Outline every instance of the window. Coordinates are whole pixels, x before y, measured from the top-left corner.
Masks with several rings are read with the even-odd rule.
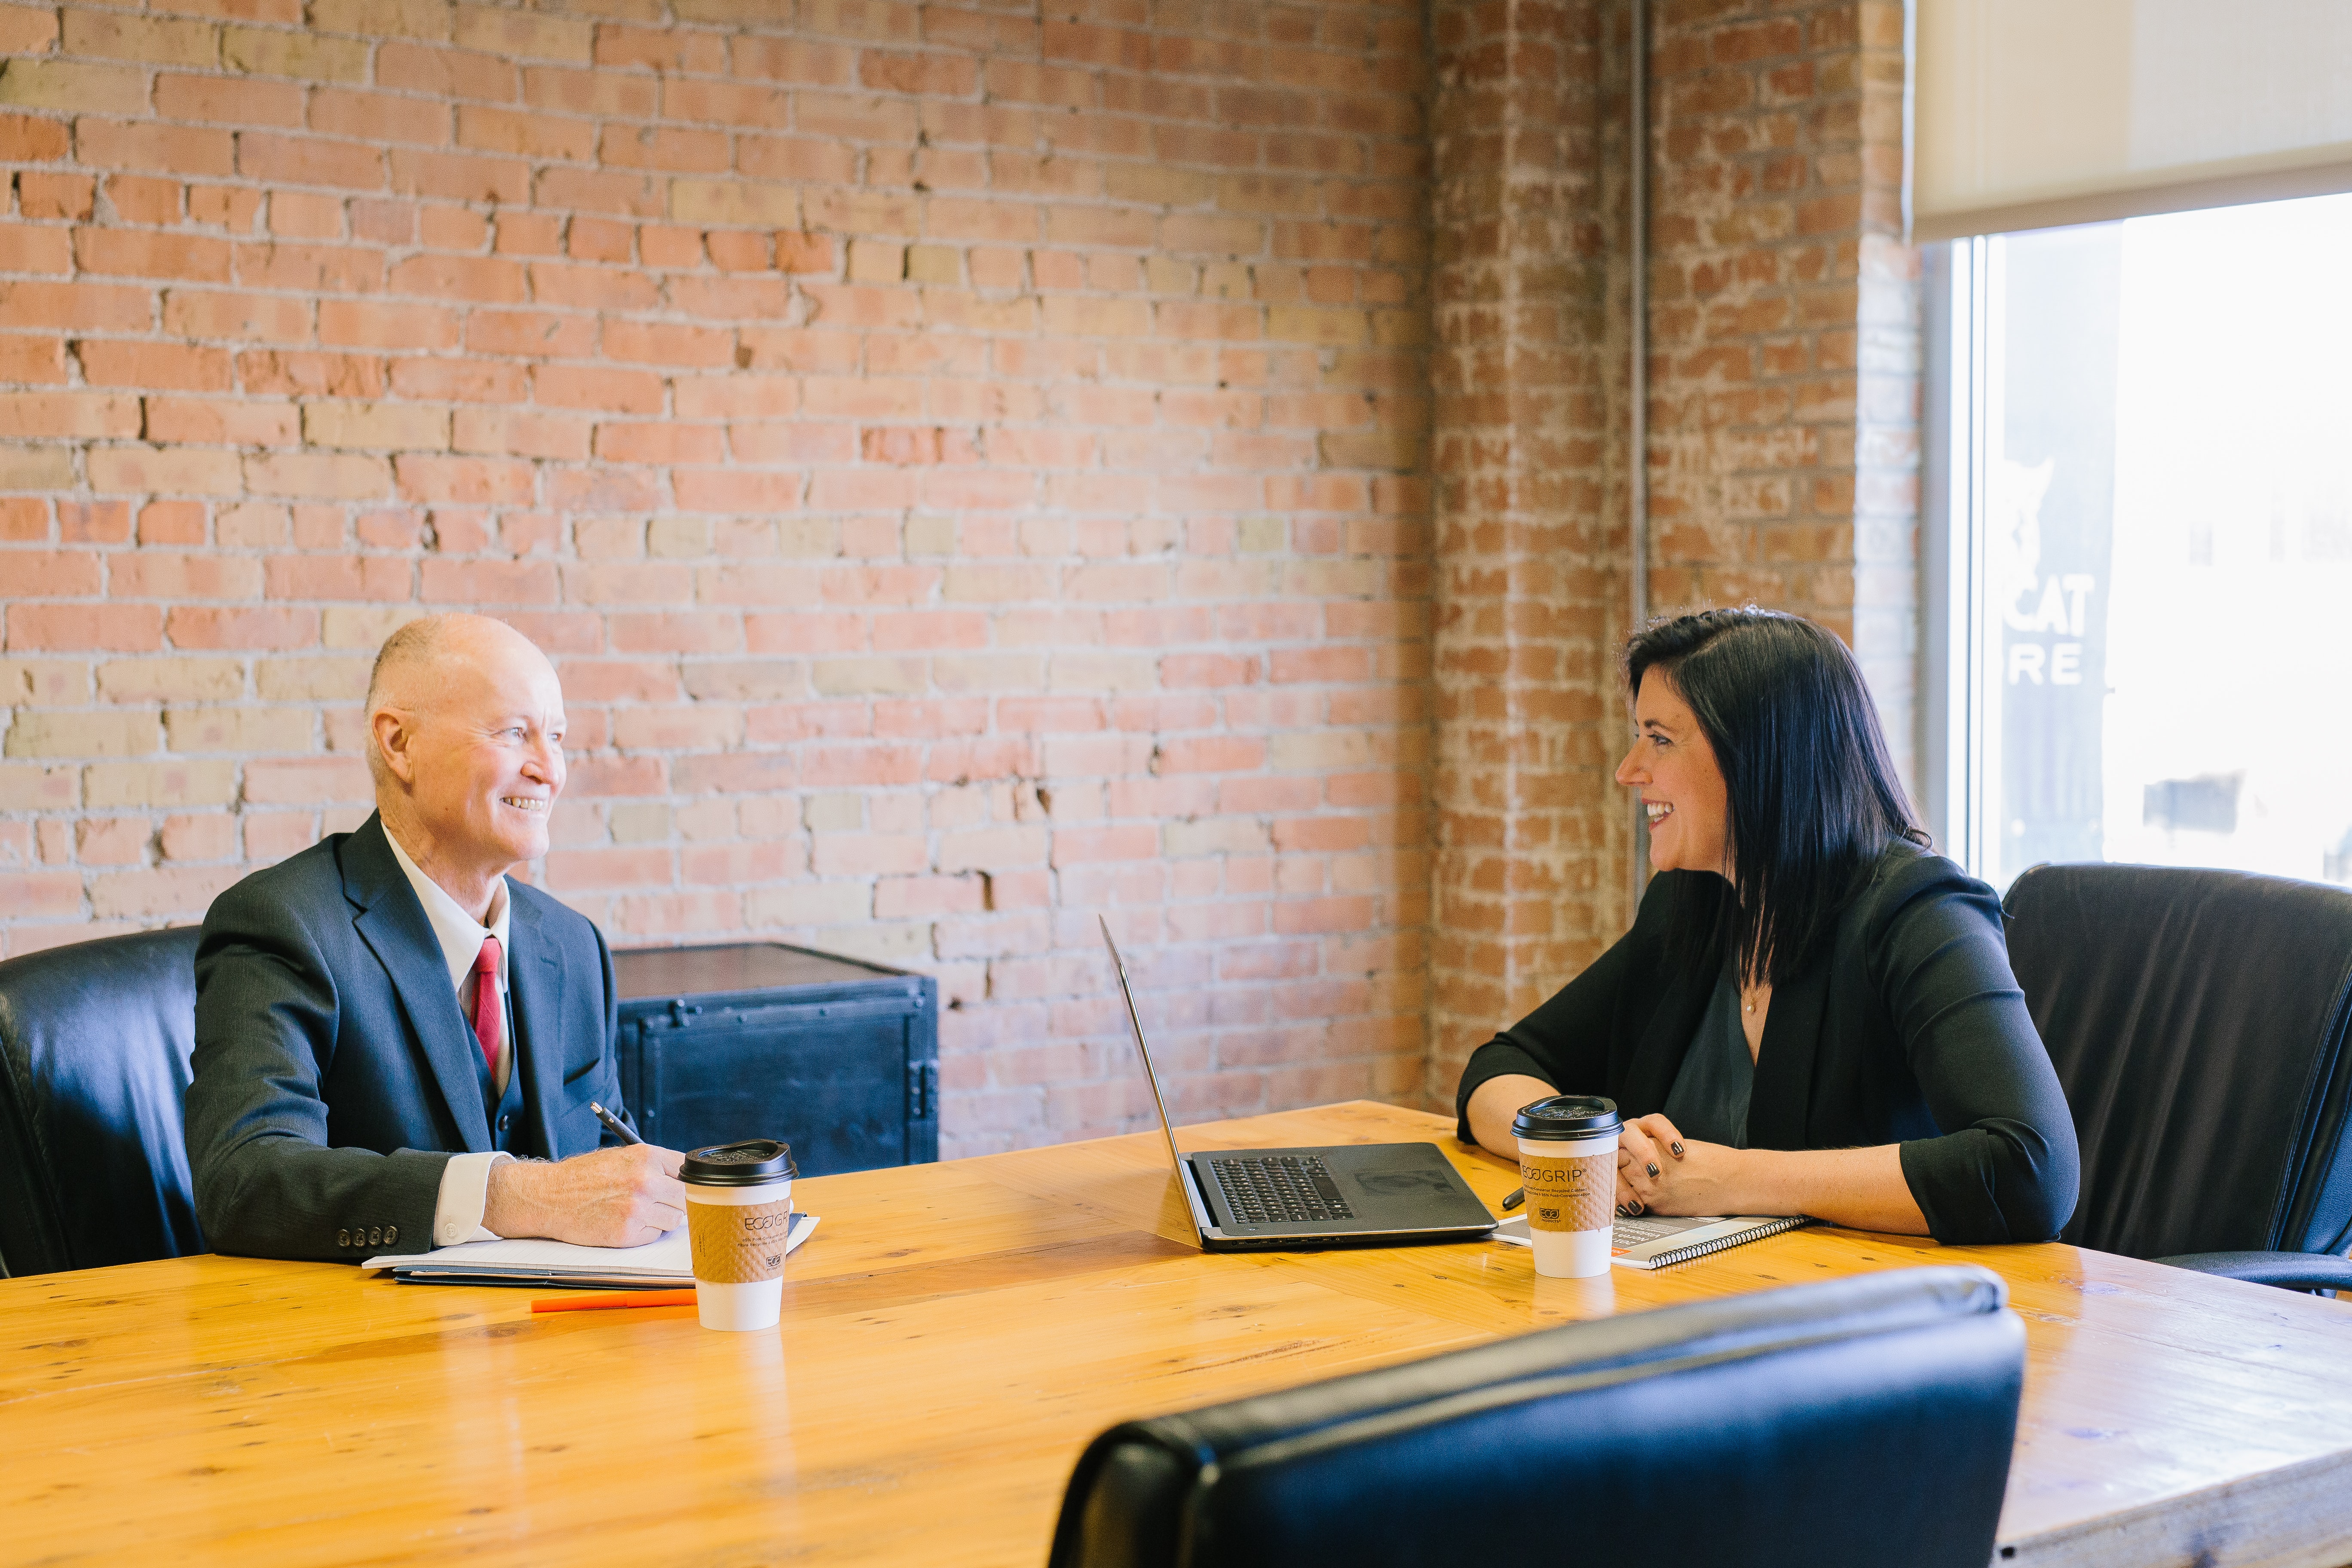
[[[1999,888],[2039,861],[2103,860],[2226,867],[2352,884],[2352,195],[2326,197],[1957,241],[1931,251],[1925,563],[1928,637],[1925,802],[1942,847]]]

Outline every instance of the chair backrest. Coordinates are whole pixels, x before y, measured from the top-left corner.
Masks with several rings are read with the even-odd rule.
[[[2340,1253],[2352,1226],[2352,1151],[2344,1135],[2352,1070],[2345,1042],[2352,1007],[2352,889],[2224,870],[2108,865],[2052,865],[2021,874],[2004,899],[2011,961],[2075,1120],[2082,1161],[2081,1198],[2062,1240],[2138,1258],[2246,1249]]]
[[[203,1252],[185,1147],[184,1111],[194,1033],[195,927],[78,942],[0,963],[0,1272],[19,1276]]]
[[[2023,1332],[1998,1278],[1978,1268],[1899,1270],[1580,1322],[1390,1368],[1109,1429],[1084,1451],[1066,1492],[1049,1560],[1051,1568],[1375,1568],[1459,1561],[1638,1562],[1665,1556],[1729,1568],[1835,1568],[1899,1560],[1916,1568],[1980,1568],[1990,1560],[2013,1444],[2023,1364]]]

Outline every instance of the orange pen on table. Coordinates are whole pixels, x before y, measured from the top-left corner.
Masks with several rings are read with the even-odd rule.
[[[682,1289],[636,1290],[533,1300],[530,1310],[535,1314],[565,1311],[616,1309],[693,1306],[697,1300],[695,1289],[689,1288]]]

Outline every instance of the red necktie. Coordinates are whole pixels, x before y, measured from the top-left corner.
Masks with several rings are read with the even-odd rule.
[[[501,947],[494,936],[486,938],[473,967],[477,986],[473,1021],[475,1034],[492,1077],[496,1078],[499,1036],[499,992],[496,979]]]

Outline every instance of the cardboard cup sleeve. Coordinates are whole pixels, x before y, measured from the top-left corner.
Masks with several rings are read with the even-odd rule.
[[[687,1207],[693,1275],[698,1280],[718,1284],[750,1284],[782,1277],[790,1226],[791,1203],[789,1194],[773,1202],[746,1205],[723,1205],[695,1202],[689,1187]]]
[[[1608,1229],[1613,1225],[1616,1142],[1612,1139],[1591,1154],[1575,1157],[1535,1155],[1521,1150],[1520,1162],[1526,1190],[1526,1211],[1531,1229],[1557,1232],[1579,1232]]]

